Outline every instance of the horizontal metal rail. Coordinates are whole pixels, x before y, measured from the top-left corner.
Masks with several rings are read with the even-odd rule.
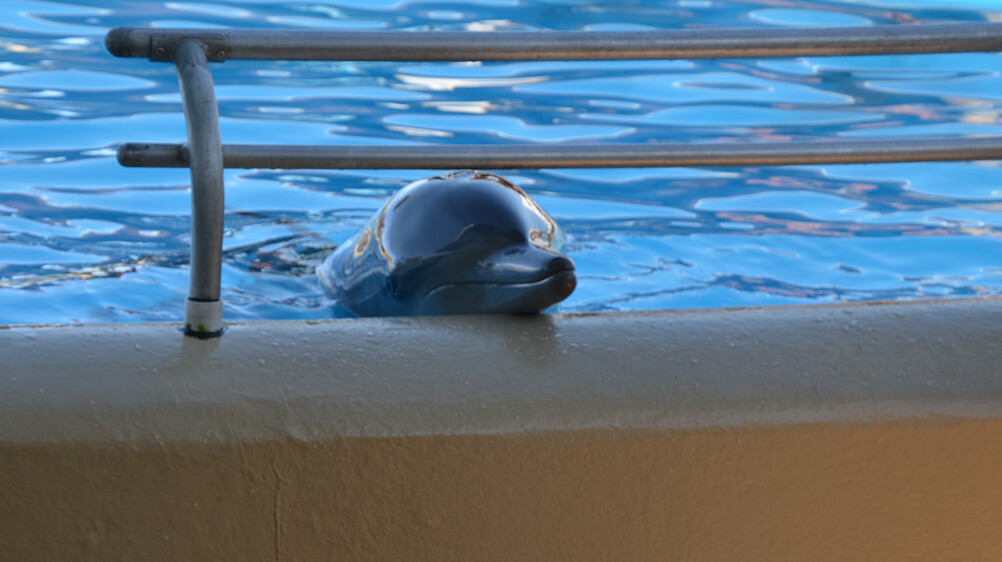
[[[709,144],[674,143],[656,144],[518,145],[356,146],[274,145],[224,144],[222,148],[224,168],[402,169],[451,169],[455,168],[500,169],[704,166],[760,166],[777,165],[977,160],[1002,159],[1002,137],[977,138],[926,138],[823,140],[804,142],[717,143]],[[186,144],[125,143],[118,148],[119,164],[130,167],[188,167],[189,151]]]
[[[637,31],[508,31],[474,32],[264,30],[113,28],[106,36],[106,46],[113,55],[169,61],[181,40],[194,39],[204,44],[207,60],[218,62],[229,59],[287,60],[402,61],[477,61],[746,58],[804,56],[1002,51],[1002,23],[949,23],[939,24],[817,28],[715,28]]]

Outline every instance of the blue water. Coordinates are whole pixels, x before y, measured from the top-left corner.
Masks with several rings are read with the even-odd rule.
[[[1000,21],[1002,3],[995,1],[896,1],[547,0],[354,0],[295,2],[228,1],[223,3],[82,0],[74,3],[4,0],[0,13],[0,324],[180,319],[187,290],[188,172],[183,169],[124,169],[115,162],[114,149],[123,141],[181,142],[186,134],[173,66],[110,56],[103,46],[103,33],[115,26],[371,29],[633,29],[694,27],[907,24],[950,21]],[[784,140],[922,135],[969,136],[1002,134],[1002,57],[995,54],[698,61],[491,63],[228,62],[213,66],[225,142],[306,144],[533,143]],[[1002,168],[995,162],[741,168],[503,171],[529,192],[562,224],[580,274],[579,288],[559,309],[564,312],[734,306],[1002,294]],[[391,192],[429,171],[320,171],[228,170],[223,292],[227,319],[324,318],[334,314],[318,288],[311,271],[338,242],[346,239]]]

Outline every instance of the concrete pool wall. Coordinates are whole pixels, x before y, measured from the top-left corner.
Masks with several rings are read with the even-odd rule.
[[[223,338],[202,340],[182,336],[174,324],[129,324],[2,329],[0,339],[4,357],[0,388],[0,552],[11,559],[258,559],[559,560],[992,558],[1002,547],[1002,488],[998,484],[1002,458],[1002,298],[582,315],[370,319],[232,324]]]

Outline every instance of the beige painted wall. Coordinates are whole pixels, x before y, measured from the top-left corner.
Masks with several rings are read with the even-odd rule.
[[[552,432],[512,436],[349,438],[317,443],[286,441],[248,445],[78,446],[0,447],[0,551],[4,560],[887,560],[997,560],[1002,554],[1002,420],[930,420],[879,424],[821,425],[658,432],[616,431]]]
[[[1002,298],[949,301],[534,317],[417,318],[235,324],[223,338],[205,341],[182,337],[174,325],[154,324],[0,329],[0,560],[995,560],[1002,556]]]

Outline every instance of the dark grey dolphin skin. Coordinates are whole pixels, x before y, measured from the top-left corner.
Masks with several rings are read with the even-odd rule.
[[[316,271],[324,293],[358,316],[387,316],[495,313],[536,313],[570,296],[576,285],[574,262],[560,253],[565,239],[561,230],[542,208],[517,186],[495,174],[462,170],[417,181],[398,191],[374,216],[365,227],[337,248]]]

